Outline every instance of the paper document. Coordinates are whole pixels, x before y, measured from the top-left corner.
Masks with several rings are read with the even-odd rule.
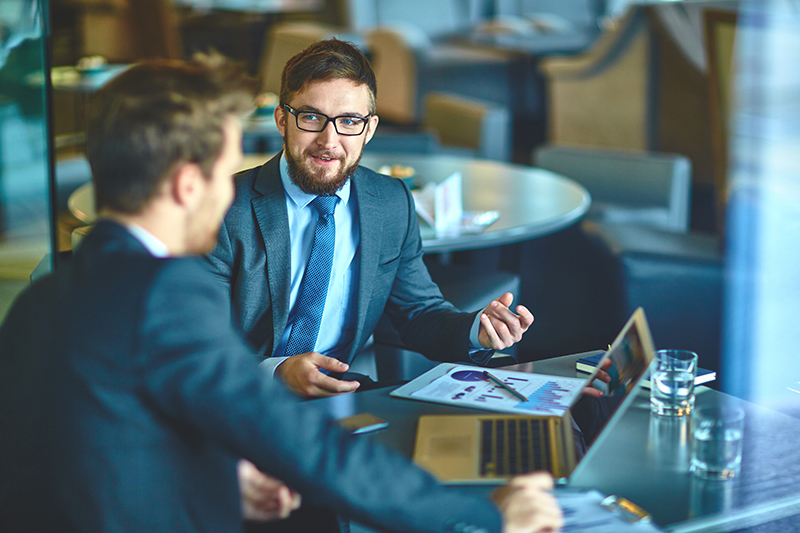
[[[596,490],[584,491],[560,491],[556,490],[555,495],[562,509],[564,518],[564,526],[560,529],[561,533],[589,532],[594,533],[653,533],[663,531],[647,520],[638,521],[634,523],[629,522],[624,515],[607,509],[602,504],[605,496]]]
[[[528,402],[522,401],[507,390],[495,384],[485,376],[483,370],[474,366],[448,364],[449,370],[430,380],[427,373],[417,379],[430,381],[417,388],[413,387],[414,382],[410,383],[412,389],[405,397],[414,399],[508,413],[536,415],[562,415],[571,405],[586,383],[586,379],[555,376],[491,369],[491,373],[512,388],[528,398]]]
[[[421,189],[412,192],[415,202],[416,210],[421,219],[434,228],[437,236],[454,236],[480,233],[499,218],[500,212],[493,210],[482,212],[463,211],[462,198],[462,175],[458,171],[439,184],[429,183]]]

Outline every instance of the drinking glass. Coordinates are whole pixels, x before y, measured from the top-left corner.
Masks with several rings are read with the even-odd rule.
[[[651,411],[660,415],[685,416],[690,414],[694,405],[694,382],[697,370],[697,353],[685,350],[671,350],[657,350],[651,369],[650,379],[651,389]]]
[[[702,407],[696,410],[693,416],[693,448],[691,469],[695,475],[703,479],[720,480],[732,478],[739,472],[742,458],[742,442],[744,426],[744,411],[740,408],[732,406],[715,406],[713,407]]]

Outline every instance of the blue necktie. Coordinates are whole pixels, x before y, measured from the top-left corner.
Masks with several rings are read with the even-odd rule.
[[[310,203],[319,213],[309,258],[299,291],[294,322],[286,346],[285,355],[289,356],[314,351],[322,317],[332,268],[335,240],[335,222],[333,214],[338,200],[338,196],[318,196]]]

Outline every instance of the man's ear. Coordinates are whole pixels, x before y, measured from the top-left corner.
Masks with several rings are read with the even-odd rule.
[[[286,123],[286,112],[280,104],[275,107],[274,112],[274,118],[277,128],[282,136],[285,137]]]
[[[182,163],[175,171],[170,182],[170,194],[174,202],[179,205],[187,208],[192,209],[199,204],[204,194],[207,185],[206,180],[199,166],[195,163]]]
[[[369,142],[374,135],[378,125],[379,119],[377,115],[373,115],[369,120],[367,127],[367,131],[366,135],[365,144]]]

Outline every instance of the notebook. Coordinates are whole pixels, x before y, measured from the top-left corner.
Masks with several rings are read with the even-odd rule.
[[[548,470],[557,478],[566,479],[584,464],[593,451],[591,447],[580,458],[577,451],[569,408],[561,414],[533,416],[506,414],[446,415],[423,416],[419,418],[413,460],[445,483],[464,484],[486,483],[493,484],[500,483],[515,475],[536,470]],[[614,411],[607,413],[607,420],[600,433],[610,431],[633,401],[654,356],[653,343],[643,310],[639,307],[625,325],[604,357],[612,360],[612,379],[603,400]],[[592,373],[583,383],[587,387],[595,377]],[[571,402],[571,409],[581,396],[580,391]]]
[[[591,373],[603,357],[604,353],[605,352],[599,351],[598,352],[579,359],[576,362],[576,371],[587,373]],[[714,381],[716,378],[716,373],[715,371],[702,368],[697,368],[697,374],[695,380],[695,386],[702,385]],[[650,385],[649,377],[642,382],[642,388],[649,389]]]

